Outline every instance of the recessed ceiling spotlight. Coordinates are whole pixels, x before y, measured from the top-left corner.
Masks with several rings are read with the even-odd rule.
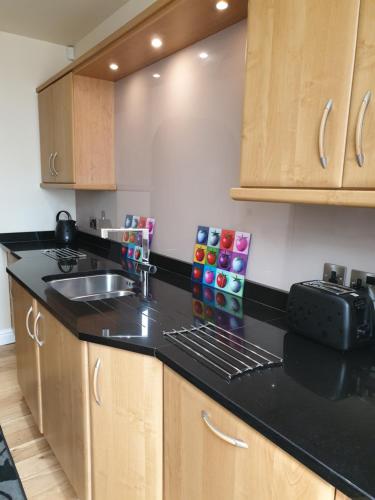
[[[209,57],[207,52],[201,52],[199,55],[200,59],[204,60],[208,58]]]
[[[116,71],[120,68],[119,67],[116,63],[111,63],[109,66],[110,69],[114,71]]]
[[[154,48],[160,48],[163,44],[162,40],[159,38],[156,37],[152,39],[151,44]]]
[[[225,10],[227,9],[229,5],[227,1],[221,0],[216,3],[216,8],[221,11]]]
[[[154,73],[152,76],[154,77],[152,78],[158,79],[162,76],[158,73]]]

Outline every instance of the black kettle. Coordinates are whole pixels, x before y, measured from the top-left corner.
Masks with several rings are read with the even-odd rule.
[[[72,220],[70,213],[64,210],[57,212],[56,221],[55,238],[58,243],[67,244],[71,243],[75,240],[76,236],[76,221]],[[64,214],[69,218],[66,220],[60,220],[60,214]]]

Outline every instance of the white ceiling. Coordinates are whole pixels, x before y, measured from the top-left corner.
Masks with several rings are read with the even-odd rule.
[[[0,30],[29,37],[65,45],[74,45],[109,16],[129,0],[0,0]]]

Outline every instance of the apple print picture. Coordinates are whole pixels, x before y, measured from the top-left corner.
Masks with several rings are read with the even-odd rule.
[[[248,233],[236,232],[235,234],[234,249],[233,247],[234,252],[237,252],[248,255],[251,239],[251,235]]]
[[[209,228],[208,237],[208,246],[213,247],[219,247],[219,245],[221,237],[221,229],[215,228]]]
[[[205,226],[198,226],[196,234],[195,244],[194,248],[192,277],[193,281],[240,297],[243,295],[246,272],[251,241],[251,234],[244,232]]]
[[[126,215],[124,225],[125,229],[122,238],[122,244],[123,246],[121,251],[122,257],[138,261],[142,261],[143,256],[142,241],[142,231],[132,231],[132,229],[141,229],[148,228],[149,232],[149,244],[151,248],[151,245],[154,232],[155,219],[141,216],[128,215]]]

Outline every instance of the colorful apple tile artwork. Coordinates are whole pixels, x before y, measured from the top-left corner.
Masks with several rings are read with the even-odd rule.
[[[205,226],[198,226],[194,248],[192,278],[195,283],[199,283],[211,287],[242,297],[244,290],[244,285],[251,241],[251,234],[244,232]]]
[[[147,217],[131,215],[126,215],[124,224],[125,228],[122,239],[123,246],[122,247],[122,257],[138,261],[142,261],[143,256],[142,241],[142,231],[132,231],[132,229],[138,229],[149,228],[149,244],[151,248],[155,224],[155,219]]]

